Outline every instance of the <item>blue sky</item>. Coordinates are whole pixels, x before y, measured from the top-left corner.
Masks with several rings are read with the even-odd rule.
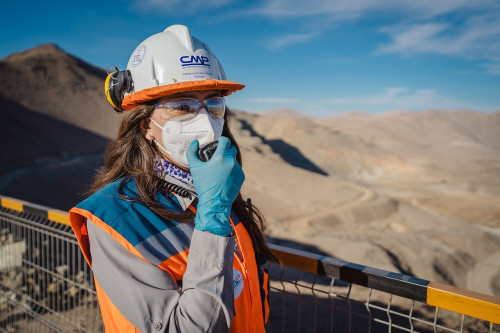
[[[143,40],[173,24],[186,24],[192,34],[208,44],[224,66],[228,79],[245,84],[247,88],[227,98],[232,107],[254,112],[287,107],[311,116],[324,117],[351,111],[377,113],[394,110],[461,109],[489,112],[500,109],[500,1],[443,0],[393,1],[367,0],[271,0],[253,1],[231,0],[117,0],[107,1],[4,1],[0,7],[0,57],[50,42],[94,65],[104,68],[113,63],[124,69],[132,52]]]

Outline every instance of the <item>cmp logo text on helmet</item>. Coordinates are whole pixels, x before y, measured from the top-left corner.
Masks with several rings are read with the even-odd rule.
[[[192,65],[201,66],[205,66],[210,67],[209,60],[209,58],[204,56],[196,56],[192,55],[190,56],[184,56],[180,57],[180,61],[182,64],[182,66],[194,66]]]

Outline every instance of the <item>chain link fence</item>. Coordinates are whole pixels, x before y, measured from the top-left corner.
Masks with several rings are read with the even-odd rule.
[[[364,273],[362,269],[355,271],[361,275],[365,274],[366,280],[362,281],[354,277],[341,280],[327,273],[323,275],[311,272],[317,270],[303,261],[306,256],[315,256],[286,248],[272,246],[275,254],[287,253],[286,259],[279,255],[286,265],[269,264],[270,280],[270,305],[271,311],[268,326],[268,332],[463,332],[500,332],[500,300],[496,299],[498,307],[495,314],[497,323],[427,304],[419,295],[410,279],[404,282],[409,285],[401,292],[401,285],[395,282],[391,285],[377,289],[376,277],[368,284],[369,273]],[[389,272],[377,271],[387,277]],[[393,273],[395,278],[404,276]],[[295,259],[295,264],[291,265],[290,261]],[[337,268],[346,267],[336,264]],[[413,293],[415,297],[407,295]],[[427,288],[422,286],[423,291]]]
[[[0,332],[104,332],[97,301],[92,273],[82,255],[70,226],[51,221],[46,218],[30,212],[19,212],[1,207],[0,212]]]

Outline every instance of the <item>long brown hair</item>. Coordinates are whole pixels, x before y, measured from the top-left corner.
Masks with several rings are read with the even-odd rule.
[[[136,200],[141,201],[162,218],[184,223],[193,223],[194,215],[189,211],[183,213],[173,212],[164,208],[155,198],[157,193],[165,190],[165,182],[153,174],[153,165],[155,158],[159,153],[156,146],[150,144],[142,134],[140,130],[141,121],[150,117],[153,111],[153,101],[138,106],[125,114],[121,122],[117,138],[108,145],[105,155],[105,164],[98,171],[89,193],[92,194],[106,185],[123,177],[119,189],[119,193],[129,177],[134,177],[138,191]],[[269,260],[277,261],[268,246],[264,234],[265,220],[260,210],[247,200],[239,193],[232,206],[233,209],[245,227],[251,238],[255,251]],[[237,150],[236,160],[242,165],[241,151],[229,128],[230,116],[230,110],[226,108],[224,125],[222,135],[228,137]],[[131,199],[121,196],[127,200]]]

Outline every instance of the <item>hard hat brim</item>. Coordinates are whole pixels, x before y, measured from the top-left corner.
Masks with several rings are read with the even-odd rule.
[[[122,103],[122,108],[125,110],[130,110],[142,103],[149,101],[183,92],[201,90],[222,90],[224,91],[223,95],[226,96],[245,87],[244,85],[235,82],[224,80],[204,79],[206,80],[180,82],[178,83],[171,84],[144,89],[137,92],[132,93],[125,96]]]

